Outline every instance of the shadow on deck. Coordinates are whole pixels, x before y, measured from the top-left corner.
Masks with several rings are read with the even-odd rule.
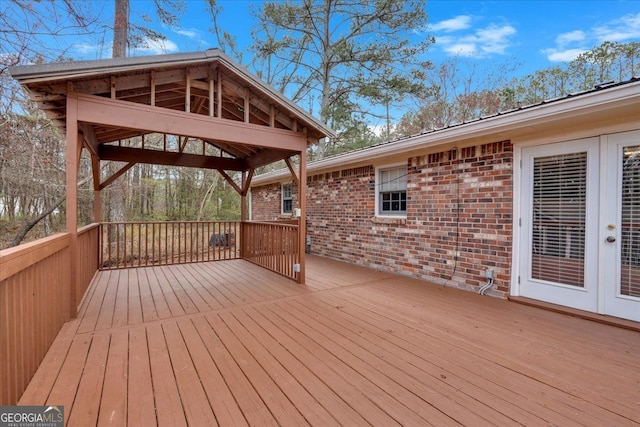
[[[640,422],[640,333],[546,311],[312,256],[307,258],[307,285],[301,285],[242,260],[98,272],[88,292],[78,318],[65,324],[20,401],[20,405],[63,405],[70,426],[111,425],[384,425],[633,425]]]

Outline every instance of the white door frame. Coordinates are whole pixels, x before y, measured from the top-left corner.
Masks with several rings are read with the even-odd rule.
[[[589,311],[598,311],[598,246],[591,236],[598,236],[599,211],[599,155],[600,145],[598,137],[523,148],[521,152],[521,185],[518,194],[521,210],[517,228],[520,245],[514,248],[514,254],[519,257],[519,269],[517,273],[520,295],[552,303]],[[530,201],[532,196],[533,183],[532,179],[534,158],[573,153],[587,152],[587,169],[586,173],[587,187],[585,207],[586,211],[585,234],[584,287],[579,287],[530,278],[530,267],[533,256],[530,249],[533,230]],[[532,176],[524,176],[527,172]]]

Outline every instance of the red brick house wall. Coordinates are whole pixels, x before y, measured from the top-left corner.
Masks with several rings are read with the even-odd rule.
[[[320,255],[475,291],[486,283],[485,274],[486,269],[493,269],[495,274],[494,287],[489,293],[501,296],[508,296],[511,259],[513,182],[512,173],[513,150],[509,140],[455,150],[445,151],[407,159],[407,218],[375,217],[375,167],[367,166],[308,175],[307,234],[311,239],[311,252]],[[270,220],[282,218],[280,214],[281,195],[279,183],[252,188],[252,219],[257,220]],[[294,207],[297,202],[294,189]]]

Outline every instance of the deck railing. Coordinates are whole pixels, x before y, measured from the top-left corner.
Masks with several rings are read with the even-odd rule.
[[[79,229],[78,246],[81,254],[76,271],[71,272],[70,251],[71,237],[69,233],[61,233],[16,247],[0,251],[0,406],[15,404],[28,384],[64,323],[71,319],[70,307],[72,291],[70,287],[72,274],[77,274],[76,300],[79,304],[83,295],[97,270],[97,238],[98,224]]]
[[[236,259],[240,257],[238,244],[241,231],[240,221],[189,221],[187,222],[121,222],[101,223],[101,233],[100,269],[110,269],[138,267]]]
[[[278,223],[227,221],[223,222],[185,222],[113,223],[93,224],[79,229],[77,236],[78,258],[75,262],[75,271],[71,271],[71,234],[62,233],[12,248],[0,252],[0,406],[16,404],[64,323],[72,319],[72,297],[79,306],[98,268],[104,269],[137,267],[243,258],[295,280],[300,262],[298,234],[298,225],[290,222]],[[75,293],[71,288],[72,277],[76,278]]]
[[[288,222],[243,222],[242,258],[290,278],[296,279],[300,262],[299,252],[298,227],[297,223]]]
[[[76,291],[76,300],[79,306],[99,266],[99,239],[100,225],[95,223],[78,229],[78,249],[79,257],[77,265],[78,271],[77,270],[78,277]]]

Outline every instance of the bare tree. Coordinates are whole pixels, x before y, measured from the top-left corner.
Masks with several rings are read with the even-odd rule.
[[[81,36],[91,34],[99,24],[99,20],[92,10],[90,3],[80,0],[50,1],[39,1],[3,0],[0,4],[0,72],[5,72],[8,66],[34,61],[53,61],[63,59],[69,46],[59,45],[55,41],[66,36]]]

